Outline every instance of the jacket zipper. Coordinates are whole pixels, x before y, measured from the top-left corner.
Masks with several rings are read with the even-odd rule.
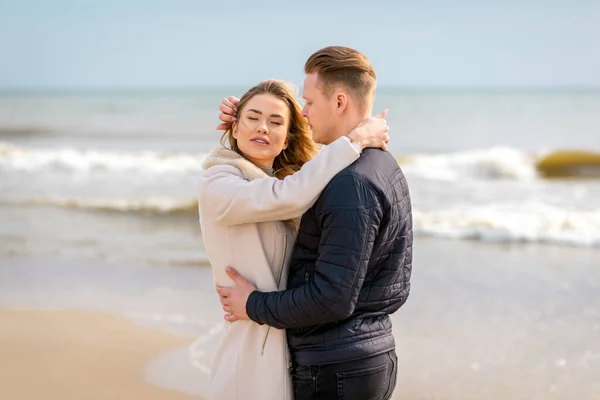
[[[276,284],[277,286],[277,290],[279,290],[280,282],[282,277],[283,271],[285,264],[287,249],[287,234],[283,234],[284,241],[283,256]],[[271,326],[268,326],[267,329],[262,345],[261,350],[261,356],[264,355],[264,351],[266,344],[267,339],[271,328]]]

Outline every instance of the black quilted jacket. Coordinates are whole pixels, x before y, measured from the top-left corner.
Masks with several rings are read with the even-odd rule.
[[[359,160],[338,174],[328,185],[312,208],[303,215],[290,267],[287,291],[265,293],[254,291],[247,302],[247,313],[253,321],[279,328],[287,328],[288,343],[295,362],[306,365],[343,362],[383,353],[395,347],[389,315],[401,307],[409,296],[412,264],[412,220],[410,196],[404,174],[391,154],[377,149],[365,149]]]

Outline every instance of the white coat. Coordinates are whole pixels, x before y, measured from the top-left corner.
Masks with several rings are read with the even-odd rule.
[[[300,171],[281,180],[267,175],[264,171],[237,153],[223,148],[214,149],[202,165],[205,171],[199,181],[198,190],[199,219],[205,248],[212,268],[215,286],[232,286],[233,282],[226,275],[225,268],[232,265],[261,291],[285,290],[289,263],[296,236],[299,217],[315,203],[323,189],[335,175],[358,159],[359,154],[347,138],[342,137],[324,148],[315,158],[304,165]],[[293,396],[289,371],[289,355],[285,331],[244,320],[228,323],[211,364],[209,400],[292,400]]]

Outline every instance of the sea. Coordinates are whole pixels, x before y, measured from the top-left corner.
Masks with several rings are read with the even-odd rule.
[[[600,398],[600,198],[600,90],[508,90],[418,90],[380,88],[374,112],[389,108],[390,150],[407,176],[412,198],[415,238],[413,294],[394,318],[401,364],[398,395],[427,399],[464,398]],[[205,156],[219,144],[218,109],[222,97],[243,95],[244,87],[210,88],[166,91],[89,91],[5,92],[0,94],[0,304],[33,307],[82,307],[113,310],[141,322],[199,336],[195,347],[186,350],[196,371],[207,374],[207,358],[222,325],[198,222],[196,192]],[[166,379],[157,369],[149,368],[149,378],[159,384],[202,394],[190,371],[188,380]],[[549,174],[541,165],[550,157],[566,174]]]

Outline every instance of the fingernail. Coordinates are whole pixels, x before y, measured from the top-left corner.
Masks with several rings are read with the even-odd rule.
[[[232,270],[232,268],[230,267],[226,267],[226,272],[231,272]]]

